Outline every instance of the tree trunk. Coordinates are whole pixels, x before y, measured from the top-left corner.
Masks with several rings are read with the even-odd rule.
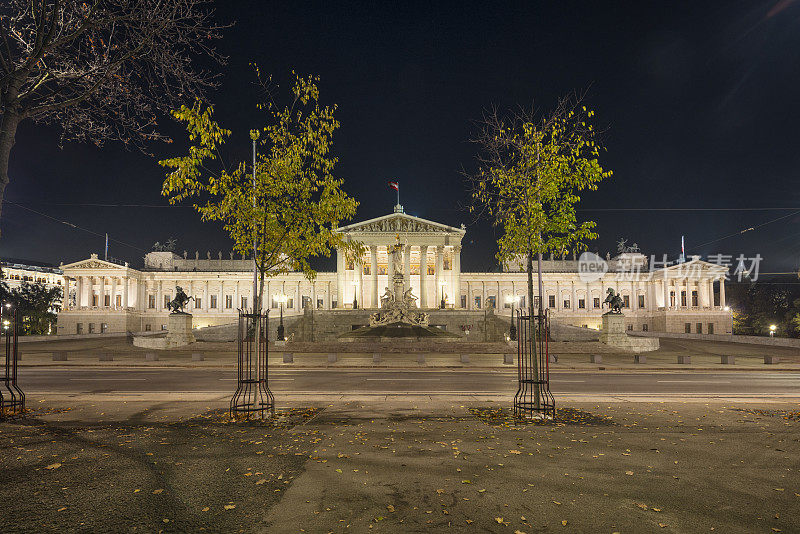
[[[0,118],[0,217],[2,214],[2,207],[4,199],[4,194],[6,187],[9,183],[9,170],[10,154],[15,143],[15,135],[21,118],[13,112],[6,111]]]
[[[527,255],[528,259],[527,264],[528,292],[529,304],[529,334],[528,338],[529,348],[529,353],[531,356],[533,380],[534,380],[534,409],[538,412],[540,408],[540,386],[538,382],[539,378],[538,359],[536,343],[536,324],[534,321],[533,277],[533,250],[529,249]],[[541,305],[542,296],[540,292],[540,307]]]

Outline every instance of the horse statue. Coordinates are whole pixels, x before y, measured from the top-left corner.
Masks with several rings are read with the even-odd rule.
[[[193,299],[195,297],[190,297],[186,295],[181,286],[176,286],[176,294],[175,298],[171,301],[167,303],[167,307],[172,313],[176,314],[180,313],[184,313],[183,308],[188,304],[189,300]]]
[[[607,296],[603,303],[609,305],[609,313],[618,314],[622,313],[621,309],[623,305],[623,301],[619,294],[615,292],[613,288],[609,288],[607,291]]]

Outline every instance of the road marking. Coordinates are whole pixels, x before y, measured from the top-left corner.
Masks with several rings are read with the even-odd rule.
[[[399,380],[408,381],[440,381],[440,378],[367,378],[366,381],[401,381]]]
[[[292,378],[271,378],[267,380],[271,382],[274,381],[293,381],[296,379]],[[239,379],[237,378],[220,378],[217,380],[224,381],[236,381]]]
[[[657,383],[693,383],[716,384],[730,384],[730,381],[716,381],[706,380],[708,381],[700,380],[658,380]]]
[[[146,378],[71,378],[68,380],[75,381],[146,381]]]

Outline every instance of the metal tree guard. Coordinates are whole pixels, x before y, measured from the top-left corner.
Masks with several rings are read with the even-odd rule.
[[[274,416],[275,410],[274,397],[268,386],[268,311],[260,314],[248,313],[239,309],[239,315],[237,337],[238,352],[237,367],[237,388],[230,402],[230,417],[242,416],[247,419],[252,418],[265,419],[265,412],[269,411],[269,416]]]
[[[0,324],[5,335],[5,364],[3,368],[3,374],[0,378],[0,416],[21,414],[24,410],[25,400],[25,394],[17,384],[17,367],[19,358],[18,351],[18,330],[17,311],[9,303],[0,307]]]
[[[555,418],[555,401],[550,391],[549,384],[549,349],[548,345],[549,331],[549,317],[546,311],[533,317],[533,325],[531,319],[531,315],[518,314],[517,342],[518,346],[518,389],[514,397],[513,406],[514,417],[531,419],[536,418]]]

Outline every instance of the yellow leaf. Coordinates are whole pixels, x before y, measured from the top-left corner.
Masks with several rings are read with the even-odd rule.
[[[393,513],[395,510],[394,506],[390,504],[390,505],[387,506],[388,511]]]
[[[207,507],[202,508],[201,512],[206,512],[210,510],[210,508],[206,506]]]
[[[562,526],[566,526],[568,523],[568,521],[566,520],[562,520],[561,522]]]
[[[223,506],[225,510],[230,510],[235,508],[237,506],[233,504],[228,504]]]
[[[256,482],[256,485],[261,485],[265,483],[266,481],[266,479],[262,479],[264,478],[260,479]]]
[[[161,489],[157,489],[152,492],[154,494],[160,494],[165,490]]]
[[[664,528],[668,526],[667,524],[663,523],[658,523],[658,526],[662,528]]]
[[[63,507],[61,508],[60,508],[56,511],[60,512],[68,509],[66,508],[68,507]]]
[[[55,463],[47,466],[44,468],[50,470],[60,468],[62,464],[60,463]]]
[[[509,450],[509,453],[513,454],[517,454],[517,455],[521,454],[521,452],[517,450]]]
[[[499,524],[502,524],[503,522],[503,518],[501,517],[494,517],[495,521]]]
[[[635,474],[634,473],[633,471],[632,471],[626,471],[625,474],[630,476]]]

